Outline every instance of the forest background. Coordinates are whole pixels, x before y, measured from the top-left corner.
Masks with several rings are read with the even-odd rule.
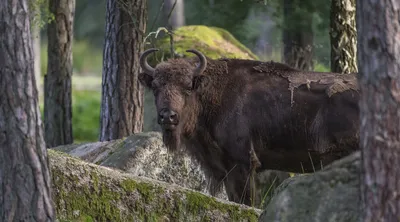
[[[148,15],[146,33],[155,32],[159,27],[176,28],[185,25],[202,25],[219,27],[228,31],[238,40],[247,47],[263,61],[282,61],[283,54],[284,36],[284,31],[298,34],[300,40],[312,45],[313,49],[311,59],[312,64],[308,69],[319,71],[330,71],[330,16],[331,5],[323,1],[300,0],[287,0],[283,1],[273,0],[265,1],[257,4],[253,1],[207,0],[149,0],[147,9]],[[101,100],[101,89],[105,24],[106,0],[80,0],[76,2],[73,29],[73,61],[72,90],[72,122],[74,143],[97,141],[100,124],[99,120]],[[47,33],[46,16],[52,17],[43,13],[42,17],[43,25],[40,31],[40,69],[41,77],[39,81],[40,92],[43,92],[43,77],[47,70]],[[43,116],[43,109],[44,105],[43,93],[39,93],[40,107]],[[289,8],[291,13],[284,13]]]

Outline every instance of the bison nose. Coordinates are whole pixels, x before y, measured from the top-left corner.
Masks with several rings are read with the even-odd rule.
[[[177,124],[178,120],[178,116],[177,113],[171,110],[167,109],[162,109],[159,113],[159,123],[162,124]]]

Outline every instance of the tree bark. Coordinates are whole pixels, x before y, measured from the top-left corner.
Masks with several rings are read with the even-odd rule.
[[[360,139],[362,154],[362,182],[361,189],[364,206],[364,221],[397,221],[400,217],[400,202],[399,198],[400,182],[400,71],[400,26],[398,18],[400,11],[399,4],[388,0],[365,0],[357,2],[358,57],[359,81],[362,92],[360,104],[361,125],[360,130]]]
[[[45,138],[47,147],[53,147],[73,143],[72,120],[71,89],[71,80],[73,68],[72,59],[73,25],[75,6],[75,0],[49,0],[49,11],[55,15],[55,20],[48,25],[48,68],[44,83],[45,87],[44,119],[45,125]]]
[[[168,22],[169,28],[172,29],[176,29],[180,27],[185,25],[185,21],[184,4],[184,0],[166,0],[164,6],[164,11],[165,17]],[[168,18],[169,14],[171,16]]]
[[[331,71],[339,73],[354,73],[358,72],[357,63],[357,42],[356,19],[356,0],[331,0],[331,16],[330,20],[331,26],[330,34],[331,48]]]
[[[106,21],[105,44],[103,54],[102,105],[101,106],[100,141],[104,141],[118,139],[142,131],[143,127],[143,88],[139,83],[138,78],[138,74],[140,70],[139,60],[140,54],[144,46],[143,42],[146,26],[147,13],[146,4],[146,0],[107,0],[106,11]]]
[[[29,20],[28,5],[26,0],[2,0],[0,4],[0,128],[0,221],[31,221],[42,222],[55,220],[51,191],[51,180],[48,165],[47,152],[43,138],[42,127],[38,103],[38,94],[35,82],[32,39]]]
[[[302,70],[313,70],[314,66],[313,61],[313,41],[312,18],[306,15],[300,19],[304,20],[297,25],[298,21],[296,21],[295,15],[292,14],[296,7],[300,7],[303,6],[296,1],[292,0],[284,0],[284,4],[283,8],[285,28],[283,30],[283,62],[287,64],[292,67]]]

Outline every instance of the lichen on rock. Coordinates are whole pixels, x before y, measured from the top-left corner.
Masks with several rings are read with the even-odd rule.
[[[182,186],[188,188],[206,193],[208,194],[208,182],[206,176],[198,162],[185,153],[177,154],[179,153],[172,154],[168,152],[162,141],[162,136],[160,132],[145,132],[134,134],[122,139],[109,141],[60,146],[52,148],[56,150],[68,153],[72,156],[77,157],[89,162],[95,163],[102,166],[118,169],[136,176],[142,176],[161,181]],[[221,192],[217,193],[217,197],[227,200],[225,189],[223,188]]]
[[[85,162],[58,151],[48,150],[53,189],[53,197],[56,207],[57,218],[61,221],[183,221],[257,221],[260,210],[220,200],[199,192],[147,178],[139,177],[108,168]]]
[[[349,221],[360,221],[361,217],[361,198],[359,188],[359,175],[361,171],[360,156],[360,150],[350,155],[334,162],[322,170],[312,174],[297,176],[286,180],[275,190],[272,198],[266,207],[259,219],[260,222],[276,222],[307,221],[312,222]]]

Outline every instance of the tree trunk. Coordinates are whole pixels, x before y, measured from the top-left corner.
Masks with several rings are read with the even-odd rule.
[[[284,7],[283,11],[284,15],[284,22],[286,27],[283,30],[283,62],[289,65],[289,66],[303,70],[313,70],[314,66],[313,61],[313,40],[312,21],[310,16],[304,16],[300,19],[305,20],[300,23],[303,25],[296,25],[297,21],[292,13],[296,7],[301,7],[302,4],[298,4],[298,3],[292,0],[284,0]]]
[[[55,20],[48,25],[48,68],[44,83],[45,87],[44,119],[45,125],[45,138],[47,147],[53,147],[73,143],[72,120],[71,89],[71,79],[73,67],[72,62],[73,23],[75,7],[75,0],[49,0],[49,11],[55,15]]]
[[[362,152],[362,195],[364,206],[364,221],[397,221],[400,217],[400,203],[398,194],[400,189],[400,75],[400,26],[398,18],[400,8],[393,1],[385,0],[364,0],[357,2],[357,15],[359,80],[362,92],[360,107],[361,122],[360,131],[360,140]]]
[[[35,81],[32,39],[28,14],[28,5],[26,0],[1,0],[0,5],[0,130],[0,221],[31,221],[42,222],[55,220],[51,191],[51,180],[48,165],[47,152],[43,138],[42,127],[38,103],[38,95]]]
[[[145,33],[147,15],[146,0],[107,0],[106,7],[106,23],[105,44],[103,54],[103,71],[102,92],[100,141],[106,141],[121,138],[142,131],[143,127],[143,88],[139,83],[138,78],[138,74],[140,70],[139,60],[140,54],[144,46],[143,42]]]
[[[185,25],[185,21],[184,4],[184,0],[166,0],[164,6],[164,11],[165,17],[168,22],[168,24],[170,29],[176,29],[180,27]],[[169,14],[171,16],[168,18]]]
[[[357,65],[357,47],[356,16],[356,0],[332,0],[331,5],[331,16],[330,20],[331,24],[330,36],[331,46],[331,71],[341,73],[354,73],[358,72]]]

